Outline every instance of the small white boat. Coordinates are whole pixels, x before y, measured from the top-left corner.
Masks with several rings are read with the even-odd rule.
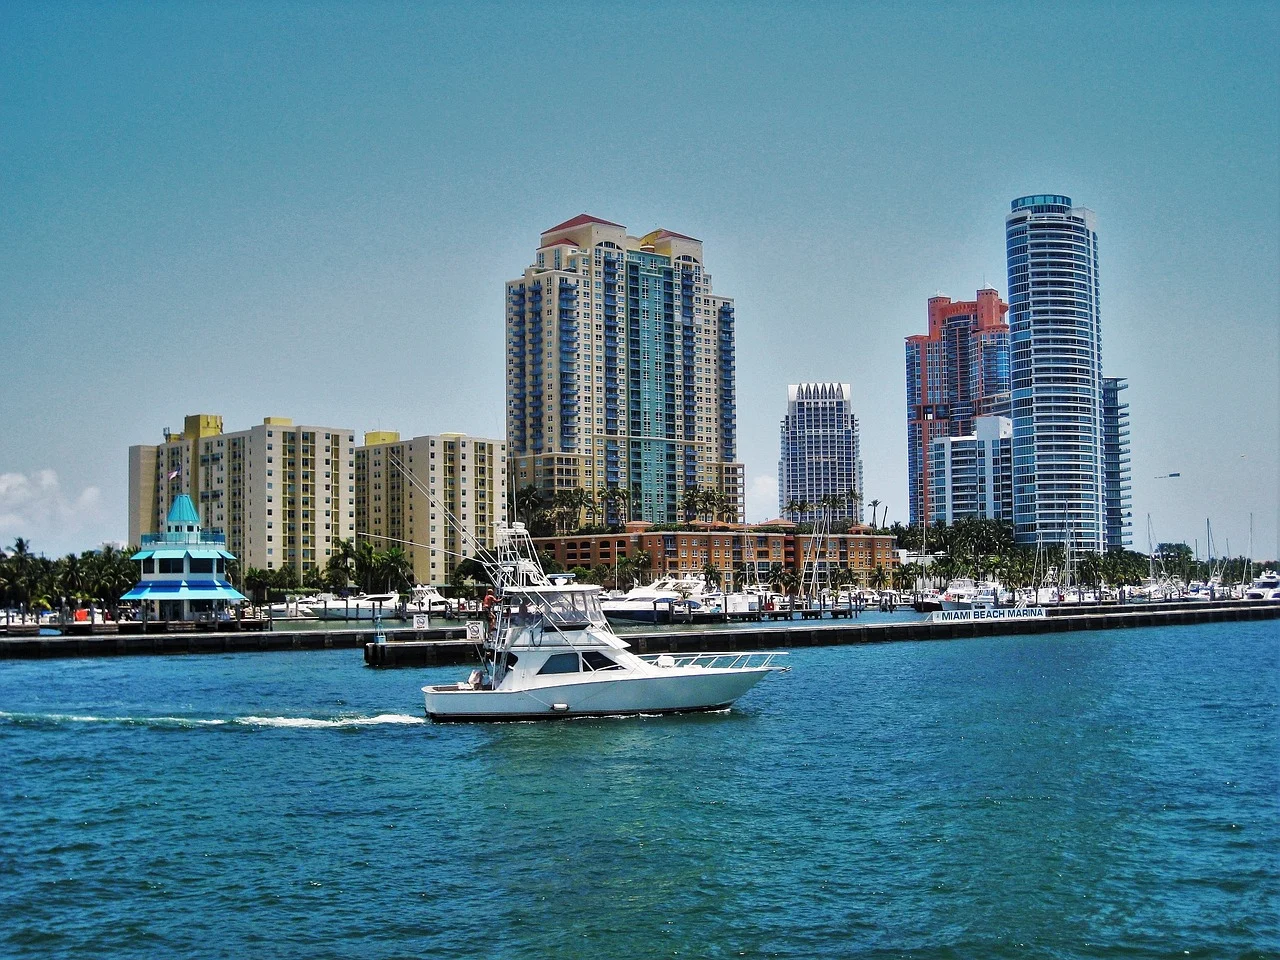
[[[501,721],[657,714],[725,710],[767,674],[787,669],[773,662],[781,653],[714,653],[638,656],[627,649],[628,644],[612,631],[600,605],[601,587],[564,580],[553,582],[542,572],[522,523],[510,528],[498,523],[498,559],[489,566],[498,599],[492,631],[484,643],[482,665],[463,682],[423,686],[426,714],[436,722]]]
[[[416,613],[439,614],[450,613],[453,609],[453,603],[441,594],[434,586],[419,584],[414,587],[410,596],[405,605],[406,614],[411,615]]]
[[[334,599],[309,608],[316,618],[327,621],[342,620],[372,621],[376,618],[398,615],[401,607],[400,595],[394,592],[378,594],[364,594],[354,597]]]
[[[972,604],[978,592],[978,585],[973,579],[965,577],[950,580],[941,598],[942,609],[950,611],[972,609]]]
[[[1248,600],[1280,600],[1280,576],[1275,571],[1267,570],[1254,579],[1244,593],[1244,598]]]
[[[1012,598],[998,581],[978,581],[971,589],[958,592],[949,602],[944,595],[944,609],[970,610],[979,609],[993,609]]]
[[[723,611],[724,596],[719,590],[711,586],[701,576],[666,576],[655,580],[651,585],[634,587],[620,598],[603,599],[601,605],[604,616],[616,620],[651,623],[668,620],[673,607],[687,613]]]

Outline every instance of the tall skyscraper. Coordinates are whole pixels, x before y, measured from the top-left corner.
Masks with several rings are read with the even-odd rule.
[[[860,457],[858,423],[851,406],[851,389],[849,383],[807,383],[789,385],[787,414],[782,418],[778,485],[780,514],[795,522],[814,522],[822,498],[832,496],[846,497],[843,507],[828,514],[833,518],[861,522],[862,468]],[[810,510],[788,510],[791,501],[809,504]]]
[[[1102,398],[1103,424],[1102,438],[1103,450],[1104,499],[1106,518],[1106,546],[1108,550],[1126,548],[1132,545],[1131,476],[1130,460],[1128,404],[1120,400],[1120,392],[1129,386],[1125,378],[1103,378]]]
[[[930,445],[936,437],[972,435],[976,416],[1009,415],[1010,386],[1009,329],[1003,318],[1009,308],[993,288],[978,290],[975,301],[954,302],[946,296],[932,297],[928,304],[928,334],[906,337],[906,375],[910,523],[918,523],[931,516]]]
[[[680,519],[679,503],[686,487],[715,488],[743,510],[743,467],[736,459],[735,329],[733,300],[713,293],[710,274],[705,271],[701,241],[665,229],[632,238],[621,225],[583,214],[542,233],[534,262],[521,278],[506,283],[506,380],[509,483],[515,490],[532,484],[547,499],[559,490],[582,488],[605,505],[610,523],[632,518],[670,523]]]
[[[396,431],[366,432],[363,444],[354,453],[356,535],[381,550],[398,545],[409,557],[418,583],[444,584],[462,559],[476,556],[476,547],[494,548],[494,521],[506,521],[506,445],[500,441],[451,433],[402,440]]]
[[[1062,195],[1035,195],[1015,199],[1006,220],[1011,349],[1015,536],[1021,542],[1074,543],[1076,550],[1101,551],[1106,547],[1102,452],[1102,378],[1097,236],[1095,214]]]
[[[188,415],[181,435],[165,430],[165,441],[158,445],[138,445],[129,448],[129,536],[132,543],[163,529],[170,506],[183,493],[197,505],[204,528],[211,534],[225,534],[228,549],[238,558],[242,568],[278,569],[291,566],[300,577],[309,569],[324,568],[337,540],[354,537],[354,433],[347,428],[295,425],[290,418],[267,417],[263,423],[242,431],[223,434],[221,415]]]

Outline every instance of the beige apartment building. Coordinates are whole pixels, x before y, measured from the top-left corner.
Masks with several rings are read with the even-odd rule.
[[[720,491],[743,511],[744,467],[736,459],[735,318],[733,300],[713,292],[700,240],[667,230],[656,230],[641,237],[630,236],[624,226],[584,214],[543,232],[532,263],[520,278],[505,284],[507,433],[512,489],[534,485],[547,501],[559,490],[583,488],[597,500],[613,490],[606,518],[611,524],[631,519],[670,523],[681,519],[680,501],[687,487],[698,486]]]
[[[418,583],[444,584],[461,559],[475,557],[478,549],[494,547],[494,523],[507,519],[507,445],[501,441],[452,433],[403,439],[394,431],[366,432],[363,445],[354,452],[354,510],[357,538],[367,540],[379,551],[398,545],[409,557]]]
[[[132,446],[129,450],[129,542],[137,544],[142,534],[159,532],[174,498],[185,492],[197,506],[204,529],[226,535],[228,550],[238,558],[242,568],[278,569],[291,565],[301,577],[308,569],[325,567],[338,540],[355,537],[354,431],[344,428],[294,424],[290,418],[267,417],[260,426],[225,434],[221,415],[198,414],[186,417],[180,435],[166,429],[162,444]]]

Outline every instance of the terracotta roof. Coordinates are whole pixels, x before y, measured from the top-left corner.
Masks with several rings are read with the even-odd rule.
[[[699,239],[668,230],[663,229],[656,232],[655,239],[678,239],[701,243]]]
[[[543,232],[544,235],[575,227],[594,223],[609,226],[622,227],[622,225],[583,213],[576,217],[555,226]]]

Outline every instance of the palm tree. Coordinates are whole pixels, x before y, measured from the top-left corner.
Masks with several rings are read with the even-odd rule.
[[[414,582],[414,571],[411,561],[401,548],[397,546],[377,554],[376,565],[379,582],[386,582],[386,592],[398,592],[411,590]]]
[[[266,591],[270,584],[271,580],[269,571],[258,568],[249,567],[244,574],[244,585],[254,603],[261,605],[265,599]]]
[[[368,540],[362,540],[356,542],[353,549],[352,572],[354,581],[361,591],[367,593],[374,592],[377,575],[377,566],[376,551]]]
[[[877,564],[870,576],[870,584],[873,589],[882,590],[886,587],[889,579],[883,564]]]
[[[613,511],[616,519],[624,523],[628,520],[627,505],[630,497],[625,489],[618,487],[611,487],[605,491],[605,499],[607,504]]]
[[[852,508],[852,517],[858,524],[862,524],[862,496],[857,489],[850,489],[844,496],[845,500]]]
[[[789,518],[792,522],[799,523],[803,515],[813,510],[813,505],[805,501],[794,498],[786,504],[786,512]]]
[[[775,590],[780,590],[786,573],[785,567],[780,563],[773,563],[767,572],[765,578],[767,583]]]
[[[514,496],[514,509],[517,517],[522,517],[526,525],[531,525],[534,517],[543,506],[544,501],[539,491],[535,485],[529,484],[516,490]]]
[[[684,516],[685,522],[689,522],[697,518],[701,511],[703,500],[700,489],[695,486],[686,486],[679,503],[680,508]]]
[[[650,552],[642,549],[636,552],[631,558],[633,562],[636,575],[642,578],[647,578],[652,572],[653,558]]]
[[[702,575],[705,582],[709,585],[715,588],[720,588],[722,581],[722,574],[719,568],[712,564],[707,562],[702,571]]]
[[[869,502],[872,511],[871,516],[871,526],[873,533],[876,528],[876,519],[877,511],[882,501],[874,499]]]

